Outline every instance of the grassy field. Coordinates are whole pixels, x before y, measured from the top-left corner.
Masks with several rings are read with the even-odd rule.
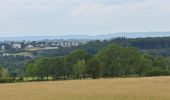
[[[16,56],[27,56],[32,57],[33,55],[31,53],[27,52],[21,52],[19,53],[9,53],[9,55]]]
[[[122,78],[108,79],[88,80],[75,80],[63,81],[59,81],[51,82],[53,81],[47,82],[35,82],[29,83],[31,82],[21,83],[0,84],[0,100],[170,100],[170,77],[150,77],[146,78]]]

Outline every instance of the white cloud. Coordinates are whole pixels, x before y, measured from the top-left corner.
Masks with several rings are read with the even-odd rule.
[[[127,0],[127,2],[125,3],[120,3],[124,1],[120,1],[116,3],[115,2],[113,3],[99,3],[95,2],[87,3],[86,2],[81,4],[71,12],[74,15],[104,15],[104,16],[108,14],[112,15],[116,13],[123,13],[121,14],[128,13],[144,13],[148,12],[153,13],[170,13],[170,5],[169,7],[170,3],[170,0],[140,0],[137,2],[138,1],[134,2],[131,2],[135,0]]]
[[[4,22],[8,20],[10,20],[10,18],[17,17],[21,16],[25,14],[31,15],[45,13],[43,14],[48,13],[53,11],[53,13],[63,7],[64,7],[66,2],[68,2],[68,0],[0,0],[0,22],[2,21]]]
[[[90,4],[85,4],[87,3],[80,5],[77,9],[71,12],[72,14],[79,15],[96,15],[97,14],[98,15],[109,14],[114,12],[120,9],[120,7],[115,5],[114,7],[112,4],[102,4],[96,3],[92,4],[94,3]]]
[[[93,31],[94,32],[101,32],[99,31],[106,32],[112,32],[114,31],[113,27],[119,31],[126,31],[121,29],[128,29],[131,25],[131,28],[136,27],[135,29],[148,29],[148,27],[145,27],[146,25],[156,27],[157,30],[160,27],[170,27],[170,18],[170,0],[0,0],[0,33],[5,32],[3,33],[8,33],[12,32],[16,33],[21,32],[19,33],[26,32],[35,32],[39,33],[44,32],[68,32],[80,30],[77,32],[82,32],[87,30],[87,32]],[[145,25],[137,27],[138,23],[143,23],[139,25]],[[57,27],[61,27],[58,30]]]
[[[10,18],[14,16],[18,16],[26,13],[30,14],[29,13],[33,14],[51,12],[55,13],[56,11],[60,10],[64,12],[71,12],[71,14],[76,15],[111,15],[118,12],[119,13],[125,13],[148,12],[149,12],[170,13],[170,8],[169,3],[170,5],[170,0],[125,0],[127,1],[121,0],[104,0],[106,1],[100,0],[0,0],[0,21],[8,20],[8,18]],[[67,6],[71,6],[71,9],[67,7]]]

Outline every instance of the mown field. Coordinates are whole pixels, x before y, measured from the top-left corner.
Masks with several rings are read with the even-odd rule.
[[[87,80],[79,80],[59,81],[39,82],[14,83],[4,84],[0,84],[0,100],[170,100],[170,77],[148,77],[146,78],[123,78],[107,79]]]

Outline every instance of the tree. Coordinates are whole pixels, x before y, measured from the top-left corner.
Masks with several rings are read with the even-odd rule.
[[[32,77],[34,79],[35,76],[36,78],[37,74],[37,72],[38,68],[37,70],[36,60],[31,60],[27,62],[24,68],[26,78],[27,77]]]
[[[121,55],[122,57],[120,62],[122,63],[123,68],[122,69],[124,73],[124,75],[127,75],[125,76],[129,75],[133,74],[133,76],[136,72],[136,70],[134,70],[138,67],[138,63],[140,62],[142,54],[140,53],[138,49],[131,47],[127,47],[125,48],[124,48]]]
[[[140,76],[145,76],[146,75],[146,71],[151,69],[153,65],[153,64],[152,60],[147,58],[148,55],[145,55],[141,56],[139,61],[137,63],[136,61],[135,67],[136,65],[135,70],[136,74],[138,74]]]
[[[76,76],[78,76],[81,80],[86,71],[86,64],[84,59],[82,60],[78,60],[76,64],[74,64],[73,69],[74,72]]]
[[[100,61],[101,63],[104,67],[104,76],[107,77],[116,75],[116,73],[120,73],[115,71],[118,71],[114,69],[118,68],[120,65],[121,67],[120,62],[122,58],[121,54],[122,52],[122,50],[123,48],[117,45],[113,44],[105,48],[100,51],[99,52],[97,55],[97,57]]]
[[[17,75],[17,71],[12,71],[10,74],[11,79],[14,81],[16,80]]]
[[[4,68],[1,68],[1,69],[0,73],[1,71],[1,75],[0,79],[4,81],[9,81],[10,79],[10,75],[8,69]]]
[[[97,58],[99,59],[102,64],[103,67],[104,65],[104,76],[106,77],[110,77],[126,75],[126,76],[131,74],[135,74],[136,72],[136,67],[137,67],[139,62],[140,62],[142,54],[138,51],[138,49],[130,47],[123,47],[113,44],[103,49],[97,54]]]
[[[50,59],[50,63],[48,67],[50,67],[50,74],[53,78],[53,80],[58,79],[59,79],[59,77],[63,76],[65,72],[64,67],[64,58],[62,57],[58,58],[52,58]]]
[[[50,64],[50,59],[48,58],[41,58],[37,60],[36,63],[37,68],[36,73],[37,76],[42,80],[46,77],[47,77],[47,81],[50,73],[50,66],[49,68]]]
[[[98,77],[102,76],[102,68],[100,62],[97,58],[95,58],[91,59],[88,63],[88,72],[91,76],[93,79],[100,78]]]
[[[65,66],[66,74],[69,78],[69,75],[73,74],[73,67],[77,62],[79,60],[83,60],[84,59],[86,61],[92,57],[90,56],[92,55],[88,54],[89,53],[82,49],[78,49],[72,52],[67,56],[65,57],[64,62],[65,65],[63,66]]]

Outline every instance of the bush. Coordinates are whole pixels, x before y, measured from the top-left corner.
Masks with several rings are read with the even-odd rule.
[[[159,76],[170,75],[170,71],[161,69],[160,67],[153,67],[153,68],[145,71],[144,74],[145,72],[144,76]]]
[[[0,83],[8,83],[12,82],[12,80],[0,79]]]

